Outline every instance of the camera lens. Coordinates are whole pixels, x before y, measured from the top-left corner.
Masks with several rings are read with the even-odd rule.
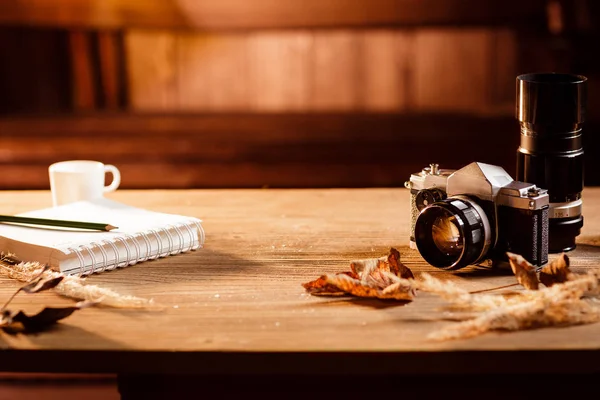
[[[446,215],[444,216],[437,217],[432,226],[432,235],[433,241],[439,251],[440,251],[451,257],[457,257],[461,254],[464,247],[463,244],[464,241],[459,228],[459,224],[455,216],[451,215]]]
[[[581,193],[583,189],[583,164],[582,127],[586,114],[587,78],[579,75],[551,73],[536,73],[517,76],[517,89],[516,116],[521,126],[521,135],[520,146],[517,152],[517,180],[531,183],[548,190],[550,203],[549,218],[549,252],[554,253],[575,249],[575,239],[580,233],[583,222]]]
[[[490,228],[490,223],[483,209],[471,199],[465,196],[453,197],[431,204],[422,210],[415,223],[415,240],[418,250],[426,261],[433,266],[444,269],[458,269],[480,261],[486,254],[489,248],[493,234]]]

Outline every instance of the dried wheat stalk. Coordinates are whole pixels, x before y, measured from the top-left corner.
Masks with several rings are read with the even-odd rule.
[[[421,280],[416,280],[412,282],[414,288],[418,290],[435,294],[447,301],[451,302],[453,307],[459,309],[463,309],[475,311],[484,311],[506,306],[519,301],[512,298],[508,298],[501,296],[489,294],[472,294],[450,282],[437,279],[427,273],[421,273]]]
[[[147,299],[134,296],[122,295],[110,289],[100,287],[96,285],[84,285],[84,279],[75,276],[65,275],[55,271],[48,271],[42,272],[44,269],[42,265],[36,262],[21,262],[17,264],[10,263],[8,257],[0,256],[0,272],[9,277],[20,281],[27,282],[41,273],[48,279],[54,277],[63,276],[64,278],[53,290],[59,295],[79,300],[83,300],[96,301],[103,305],[119,308],[154,308],[158,307],[152,299]]]
[[[481,315],[473,319],[449,326],[428,336],[436,340],[447,340],[473,337],[492,330],[517,330],[558,325],[573,325],[591,323],[600,321],[600,308],[597,303],[584,298],[586,296],[596,296],[600,294],[600,288],[599,283],[600,271],[592,271],[583,275],[570,275],[571,280],[537,290],[522,291],[511,297],[506,297],[495,295],[468,294],[450,283],[440,281],[426,274],[420,289],[432,292],[456,305],[473,310],[486,310]]]
[[[549,326],[584,324],[600,321],[600,308],[593,306],[586,301],[578,299],[571,299],[559,301],[553,301],[546,299],[536,299],[488,311],[476,318],[455,324],[430,334],[429,338],[439,340],[461,339],[476,336],[494,330],[507,330],[511,331]]]

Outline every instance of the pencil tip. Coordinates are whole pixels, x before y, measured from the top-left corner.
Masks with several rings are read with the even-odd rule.
[[[119,229],[117,228],[119,227],[113,226],[109,224],[110,225],[106,225],[106,231],[110,231],[115,229]]]

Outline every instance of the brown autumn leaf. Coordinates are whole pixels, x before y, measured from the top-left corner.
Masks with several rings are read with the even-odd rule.
[[[390,248],[390,253],[387,258],[387,260],[393,273],[398,276],[404,279],[414,279],[414,276],[411,270],[402,263],[400,261],[400,254],[398,250],[394,248]]]
[[[347,294],[334,285],[330,284],[326,281],[326,276],[324,275],[315,280],[305,283],[302,285],[306,290],[309,293],[313,295],[328,296],[343,296]]]
[[[64,276],[60,276],[46,279],[43,279],[40,275],[40,277],[36,279],[21,287],[19,290],[30,294],[39,292],[51,289],[57,286],[64,278]]]
[[[350,263],[351,272],[351,276],[356,279],[362,280],[369,276],[372,272],[382,268],[387,268],[389,272],[389,264],[385,264],[388,257],[384,256],[384,257],[359,260],[355,260]]]
[[[391,248],[389,254],[383,257],[352,261],[350,265],[352,272],[356,275],[354,278],[364,281],[370,278],[377,280],[381,280],[381,273],[390,273],[397,277],[405,279],[414,279],[414,275],[410,269],[400,262],[400,254],[398,250],[394,248]]]
[[[371,273],[360,280],[363,284],[370,285],[377,287],[382,289],[397,282],[399,278],[394,274],[386,269],[382,263],[383,268],[374,269]]]
[[[569,280],[572,273],[569,268],[570,262],[568,256],[563,252],[559,257],[548,264],[542,268],[539,275],[539,279],[545,286],[549,287],[557,283],[561,283],[565,282]]]
[[[69,316],[78,310],[88,307],[97,303],[92,301],[84,301],[69,307],[46,307],[36,314],[32,315],[28,315],[21,311],[13,314],[8,310],[4,310],[0,322],[0,328],[8,333],[30,333],[43,331],[53,325],[57,322]]]
[[[362,297],[375,297],[385,299],[412,300],[415,292],[404,283],[400,282],[400,278],[414,278],[410,269],[400,262],[400,253],[395,248],[391,248],[389,255],[378,258],[355,260],[350,263],[351,271],[334,274],[324,275],[313,281],[302,284],[308,293],[315,295],[326,295],[330,296],[351,295]]]
[[[0,261],[1,261],[9,265],[16,265],[22,262],[22,261],[18,259],[15,255],[8,253],[9,254],[1,253],[0,254]]]
[[[338,288],[347,293],[357,297],[404,300],[411,301],[413,298],[413,292],[409,286],[402,286],[394,284],[383,288],[377,286],[373,284],[363,282],[344,274],[337,274],[335,275],[325,275],[325,280],[330,284]]]
[[[536,272],[535,268],[526,260],[522,256],[513,253],[507,252],[507,254],[512,270],[516,277],[518,282],[528,290],[538,290],[539,286],[539,281]]]

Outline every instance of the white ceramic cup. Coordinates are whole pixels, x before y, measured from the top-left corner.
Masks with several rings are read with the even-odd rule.
[[[106,165],[98,161],[80,160],[73,160],[60,162],[53,164],[49,167],[49,175],[53,204],[55,207],[67,203],[84,200],[90,200],[103,197],[103,193],[112,192],[118,188],[121,179],[119,170],[114,165]],[[104,186],[106,172],[112,173],[113,178],[109,186]]]

